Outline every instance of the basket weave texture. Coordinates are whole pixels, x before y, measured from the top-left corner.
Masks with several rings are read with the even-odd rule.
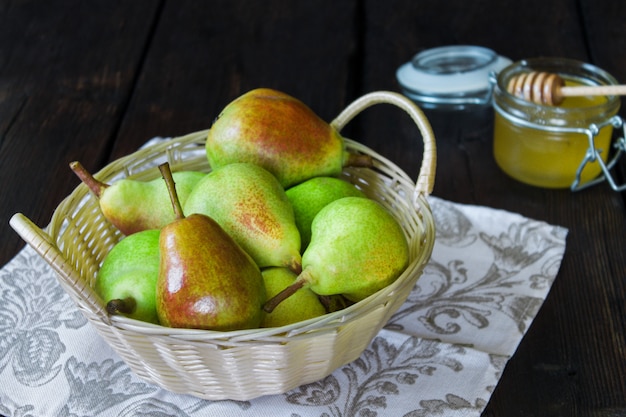
[[[247,400],[266,395],[283,393],[304,384],[322,379],[338,368],[358,358],[390,317],[405,301],[431,255],[435,237],[434,219],[426,197],[433,189],[436,156],[434,137],[428,121],[419,108],[398,93],[380,91],[365,95],[348,106],[331,124],[339,130],[362,110],[374,104],[389,103],[405,110],[417,125],[423,137],[424,153],[418,178],[415,182],[393,163],[370,149],[346,138],[347,151],[372,155],[374,168],[346,168],[341,176],[384,205],[399,221],[408,239],[410,250],[410,265],[395,282],[370,297],[340,311],[284,327],[223,332],[187,329],[174,329],[107,314],[104,304],[93,289],[99,267],[105,256],[123,236],[102,216],[97,200],[82,183],[59,205],[45,232],[20,213],[14,215],[10,223],[26,242],[33,247],[56,272],[60,284],[97,331],[139,377],[172,392],[188,394],[211,400]],[[96,174],[97,179],[110,183],[123,177],[147,180],[159,177],[158,164],[168,161],[173,170],[210,170],[204,149],[207,131],[201,131],[150,146],[113,162]]]

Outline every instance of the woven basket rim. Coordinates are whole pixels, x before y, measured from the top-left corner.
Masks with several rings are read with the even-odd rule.
[[[405,187],[405,192],[412,194],[412,206],[418,213],[426,231],[427,241],[421,243],[423,256],[418,256],[413,259],[402,274],[393,283],[367,298],[338,311],[304,321],[280,327],[251,329],[226,332],[194,329],[172,328],[144,322],[121,316],[110,316],[104,312],[104,303],[86,283],[90,293],[88,299],[68,282],[64,282],[64,287],[75,300],[79,300],[82,308],[89,310],[97,316],[104,324],[126,330],[132,330],[140,334],[167,337],[188,340],[233,340],[237,341],[252,340],[256,337],[265,338],[281,335],[289,337],[315,332],[318,325],[327,325],[330,331],[361,312],[364,306],[374,305],[411,279],[411,275],[429,259],[434,243],[434,221],[430,207],[426,197],[430,193],[434,179],[434,136],[430,127],[424,122],[425,117],[415,105],[404,97],[392,92],[375,92],[361,97],[345,109],[331,124],[338,130],[359,113],[371,105],[383,102],[395,104],[407,111],[419,127],[423,137],[425,150],[418,180],[414,182],[406,173],[390,160],[359,142],[346,138],[346,146],[355,151],[372,155],[379,165],[392,170],[396,181]],[[181,136],[167,139],[136,151],[111,162],[93,175],[101,180],[107,181],[120,175],[131,178],[148,175],[148,170],[144,168],[138,171],[133,170],[134,164],[145,152],[163,154],[165,159],[169,161],[173,170],[185,161],[182,157],[187,145],[193,145],[206,138],[209,128]],[[53,246],[57,245],[55,239],[63,232],[59,230],[66,208],[84,199],[92,198],[87,187],[81,183],[62,201],[54,212],[51,221],[42,234],[42,240]],[[47,248],[45,253],[40,253],[59,275],[67,274],[78,280],[82,279],[76,271],[69,270],[66,265],[57,265],[59,254]],[[28,237],[23,236],[27,242],[31,243]]]
[[[10,220],[11,226],[56,272],[58,282],[100,335],[140,378],[173,392],[192,395],[209,400],[247,400],[264,395],[283,393],[300,385],[322,379],[338,368],[358,358],[378,332],[406,299],[430,258],[435,241],[434,217],[427,198],[433,187],[436,161],[434,136],[424,115],[410,100],[396,93],[383,91],[367,94],[349,105],[331,124],[338,130],[365,108],[378,103],[391,103],[406,111],[418,126],[424,140],[424,152],[419,173],[415,182],[398,166],[369,148],[353,140],[345,139],[348,151],[371,154],[375,163],[373,168],[346,168],[341,176],[369,193],[396,216],[409,240],[410,262],[404,272],[391,284],[369,297],[339,311],[285,326],[226,332],[171,328],[107,314],[102,301],[93,289],[97,272],[105,255],[123,235],[104,219],[97,202],[82,182],[58,206],[44,231],[22,214],[17,212]],[[167,161],[175,172],[179,167],[211,170],[204,151],[207,129],[155,143],[112,162],[93,175],[106,181],[119,177],[149,179],[158,176],[156,164]]]
[[[351,314],[359,314],[362,307],[379,299],[383,299],[405,282],[424,260],[416,256],[399,277],[391,284],[366,299],[338,311],[304,321],[279,327],[247,329],[227,332],[200,329],[172,328],[140,321],[120,315],[107,315],[104,322],[108,325],[146,335],[168,337],[186,340],[206,341],[213,340],[254,340],[255,336],[265,338],[278,335],[289,337],[313,331],[317,325],[324,324],[334,327],[341,326]],[[115,166],[124,165],[126,160],[135,161],[143,152],[166,152],[176,146],[193,143],[206,135],[204,130],[185,135],[181,137],[168,139],[146,148],[141,149],[109,164],[94,175],[102,180],[117,177],[119,173]],[[407,189],[415,184],[408,175],[392,162],[359,142],[346,138],[345,141],[348,148],[371,155],[377,160],[396,170],[396,181],[401,181]],[[59,206],[55,211],[49,226],[58,226],[63,222],[58,218],[65,216],[65,205],[74,205],[76,200],[93,198],[85,184],[79,184],[74,190]],[[416,192],[413,201],[418,203],[416,210],[422,217],[425,224],[435,223],[425,194]],[[146,169],[140,172],[123,174],[129,178],[150,174],[157,176],[159,171]],[[50,232],[53,239],[62,232],[57,227],[53,227]],[[425,247],[422,253],[430,255],[433,247]]]

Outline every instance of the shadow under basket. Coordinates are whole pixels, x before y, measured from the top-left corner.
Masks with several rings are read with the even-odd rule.
[[[405,232],[410,248],[410,263],[404,272],[394,283],[363,300],[340,311],[287,326],[226,332],[170,328],[107,314],[104,303],[93,290],[98,270],[105,256],[123,236],[102,215],[96,199],[82,183],[59,205],[44,232],[19,212],[11,218],[10,225],[56,272],[59,283],[97,331],[139,377],[172,392],[191,395],[208,400],[249,400],[260,396],[284,393],[301,385],[320,380],[339,368],[357,359],[392,315],[404,303],[431,256],[435,238],[434,219],[426,198],[433,188],[436,156],[434,137],[428,121],[420,109],[405,97],[393,92],[380,91],[364,95],[349,105],[331,124],[339,131],[357,114],[373,104],[390,103],[406,111],[420,130],[424,144],[424,154],[416,183],[394,164],[370,149],[346,138],[347,151],[371,155],[374,161],[374,168],[346,168],[340,177],[354,184],[371,198],[381,203],[396,217]],[[126,177],[148,180],[159,177],[158,164],[168,161],[173,170],[210,170],[205,152],[206,130],[161,142],[114,161],[95,175],[99,180],[110,182]]]

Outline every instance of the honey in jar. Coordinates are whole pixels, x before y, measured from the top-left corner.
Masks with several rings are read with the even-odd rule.
[[[616,80],[606,72],[591,65],[572,60],[544,58],[516,62],[499,73],[494,91],[494,106],[495,110],[493,151],[496,162],[505,173],[520,181],[531,185],[549,188],[571,188],[582,165],[578,180],[583,184],[601,175],[601,167],[597,160],[581,165],[590,150],[597,150],[603,161],[607,161],[610,151],[613,127],[609,120],[619,111],[620,100],[614,96],[595,96],[567,97],[559,106],[553,106],[537,104],[515,96],[506,91],[509,80],[520,73],[534,71],[558,73],[568,86],[617,84]]]

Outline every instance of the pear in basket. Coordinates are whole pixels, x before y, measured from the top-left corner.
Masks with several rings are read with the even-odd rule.
[[[222,111],[212,125],[207,136],[206,149],[208,160],[212,167],[217,168],[235,162],[248,162],[260,165],[276,176],[285,188],[316,176],[335,176],[341,173],[344,166],[371,166],[372,162],[370,155],[357,155],[346,151],[343,138],[336,129],[322,119],[301,101],[282,92],[266,88],[253,89],[229,103]]]
[[[271,312],[281,302],[303,287],[307,287],[319,295],[341,294],[351,301],[357,302],[371,295],[395,281],[407,267],[409,258],[408,242],[401,227],[394,217],[377,201],[358,197],[344,197],[329,204],[320,211],[313,221],[311,243],[303,254],[303,270],[293,285],[268,300],[264,306],[265,312]]]
[[[249,163],[234,163],[213,170],[196,185],[183,207],[186,214],[199,213],[209,216],[219,223],[230,236],[253,258],[260,268],[274,266],[287,267],[297,272],[301,271],[300,235],[296,225],[293,210],[284,190],[275,177],[262,167]]]
[[[318,296],[309,289],[303,288],[288,299],[283,302],[271,313],[265,315],[261,327],[278,327],[298,322],[320,316],[326,314],[326,309],[319,299]],[[289,269],[280,267],[267,268],[262,271],[267,295],[267,297],[271,297],[277,294],[285,288],[293,284],[297,277],[297,275]]]
[[[301,236],[301,251],[305,250],[310,241],[311,235],[311,223],[318,212],[329,203],[340,198],[349,196],[362,197],[366,197],[364,193],[349,182],[333,177],[315,177],[287,189],[286,194],[294,209],[295,221]]]
[[[107,311],[111,314],[121,314],[138,320],[158,324],[158,319],[155,302],[155,294],[156,284],[159,273],[160,256],[159,251],[159,238],[160,232],[157,228],[138,232],[124,238],[114,246],[106,256],[99,270],[93,290],[101,297],[106,304]]]
[[[125,235],[130,235],[139,231],[149,229],[158,229],[174,220],[175,216],[172,210],[166,186],[161,178],[149,181],[140,181],[126,178],[116,181],[111,185],[95,179],[78,161],[70,162],[70,167],[83,183],[87,185],[97,198],[104,217]],[[173,174],[180,200],[184,202],[191,191],[198,181],[207,174],[194,171],[181,171]]]
[[[250,256],[211,218],[202,214],[184,215],[176,194],[175,185],[167,164],[162,164],[160,168],[170,193],[176,217],[174,221],[162,228],[159,241],[160,255],[160,265],[156,291],[156,306],[160,323],[165,326],[226,331],[259,327],[263,316],[262,306],[266,299],[265,287],[260,270]]]

